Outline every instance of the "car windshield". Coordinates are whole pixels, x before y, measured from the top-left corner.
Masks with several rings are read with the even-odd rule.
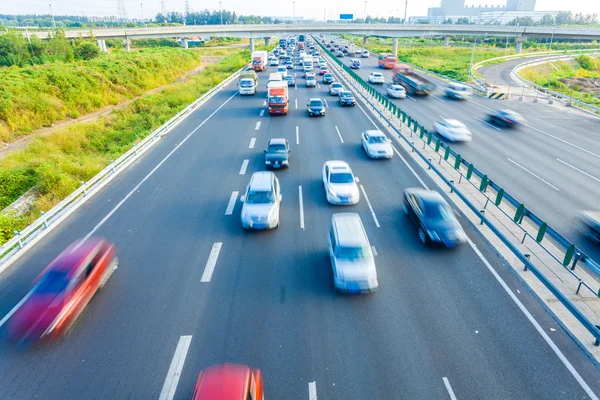
[[[253,85],[252,81],[248,80],[244,80],[240,82],[240,86],[243,87],[252,87]]]
[[[291,76],[287,76],[286,75],[285,80],[292,81],[294,80],[294,77],[290,75]]]
[[[312,107],[322,107],[323,105],[322,101],[320,100],[311,100],[309,104]]]
[[[369,143],[385,143],[387,142],[387,138],[384,136],[371,136],[369,139]]]
[[[336,258],[350,261],[355,260],[364,259],[368,257],[370,253],[369,248],[365,247],[347,247],[339,246],[336,250]]]
[[[247,204],[266,204],[273,203],[274,201],[273,193],[270,191],[249,191],[246,201]]]
[[[42,277],[36,288],[36,293],[58,293],[63,292],[66,288],[69,282],[67,277],[67,273],[60,271],[50,270]]]
[[[337,88],[335,89],[339,88],[342,88],[342,85],[338,83],[334,83],[332,86],[332,88]]]
[[[351,98],[353,97],[352,93],[350,92],[342,92],[341,95],[342,97]]]
[[[448,206],[444,204],[434,203],[428,203],[430,204],[425,204],[424,209],[424,214],[427,219],[437,221],[448,221],[453,220],[453,215],[451,210]]]
[[[343,172],[345,173],[332,173],[330,176],[330,182],[333,183],[350,183],[354,181],[353,178],[352,174],[347,172]]]
[[[324,76],[324,78],[332,78],[333,77],[332,74],[326,73]]]
[[[287,151],[286,146],[283,144],[272,144],[268,146],[268,153],[286,153]]]

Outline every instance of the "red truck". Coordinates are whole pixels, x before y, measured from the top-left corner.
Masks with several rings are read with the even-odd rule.
[[[268,88],[268,99],[267,101],[269,114],[272,115],[278,114],[287,115],[288,113],[288,107],[289,99],[288,86],[287,81],[275,81],[269,83]]]

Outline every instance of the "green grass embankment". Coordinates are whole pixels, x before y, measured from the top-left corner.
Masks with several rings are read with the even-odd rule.
[[[47,211],[75,190],[82,181],[87,181],[135,144],[203,94],[237,70],[249,62],[250,55],[248,50],[239,51],[208,67],[201,72],[192,76],[185,82],[173,84],[162,91],[139,99],[125,107],[93,122],[75,124],[46,136],[36,137],[25,149],[12,153],[0,162],[0,209],[3,209],[27,191],[33,189],[36,199],[27,213],[18,217],[8,214],[0,214],[0,243],[4,243],[13,236],[13,230],[20,230],[39,217],[41,211]]]
[[[26,67],[7,67],[0,69],[0,141],[10,142],[35,129],[50,126],[55,122],[80,116],[140,95],[147,91],[172,82],[196,66],[201,62],[201,53],[177,49],[161,48],[143,50],[134,52],[116,51],[91,60],[85,60],[67,63],[60,62]]]

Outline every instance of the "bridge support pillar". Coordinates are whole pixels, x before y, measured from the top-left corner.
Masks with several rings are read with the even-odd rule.
[[[186,49],[188,49],[189,48],[188,39],[186,38],[182,38],[182,47]]]
[[[107,42],[103,39],[98,39],[97,42],[98,46],[102,52],[107,52],[106,43]]]
[[[368,43],[368,36],[364,36],[363,39],[363,46],[366,46]]]
[[[524,37],[517,37],[516,40],[516,54],[520,54],[522,50],[522,44],[525,39]]]
[[[123,39],[123,40],[125,47],[126,51],[129,52],[131,51],[131,39],[127,38],[125,39]]]
[[[249,40],[250,50],[251,53],[255,51],[255,49],[254,38],[250,38]]]
[[[268,37],[265,37],[264,40],[265,46],[270,46],[270,39],[272,38]]]
[[[395,57],[397,57],[398,53],[398,38],[393,38],[393,45],[392,52]]]
[[[449,46],[450,37],[449,36],[445,36],[444,39],[444,46],[447,47]]]

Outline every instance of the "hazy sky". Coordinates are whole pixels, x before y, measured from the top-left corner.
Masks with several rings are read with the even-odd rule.
[[[315,0],[222,0],[222,8],[232,10],[240,14],[257,14],[267,16],[292,16],[295,4],[295,15],[323,19],[324,13],[329,17],[335,17],[342,13],[351,13],[358,17],[363,17],[365,10],[365,0],[329,0],[325,1]],[[117,0],[0,0],[0,14],[49,13],[49,3],[56,15],[68,15],[104,16],[117,15]],[[568,11],[600,14],[600,0],[537,0],[536,11]],[[367,15],[378,16],[404,16],[404,0],[366,0]],[[160,11],[161,0],[125,0],[125,7],[130,18],[138,18],[142,16],[142,10],[145,17],[153,16]],[[429,7],[439,6],[441,0],[408,0],[408,16],[425,16]],[[192,10],[219,10],[219,0],[188,0]],[[184,11],[185,0],[164,0],[166,10]],[[504,5],[507,0],[466,0],[466,5]],[[256,7],[255,4],[264,6]]]

